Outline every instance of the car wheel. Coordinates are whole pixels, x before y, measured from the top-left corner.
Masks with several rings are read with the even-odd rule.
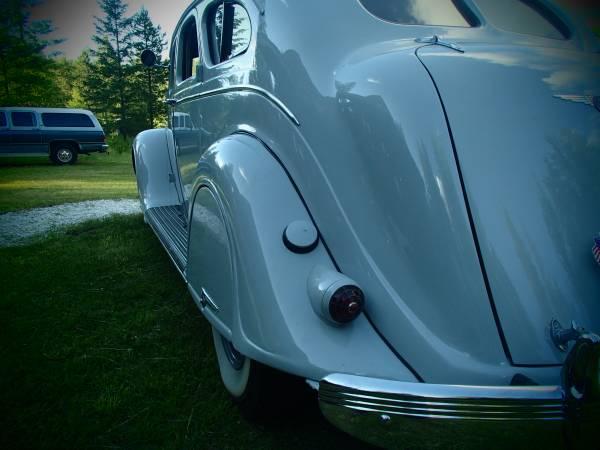
[[[77,161],[78,153],[72,145],[68,144],[59,144],[54,147],[51,152],[51,160],[56,164],[60,165],[73,164]]]
[[[289,394],[297,391],[298,379],[275,370],[249,358],[237,351],[231,342],[225,338],[213,327],[213,339],[218,361],[221,378],[226,389],[234,401],[240,408],[243,415],[248,419],[258,421],[269,421],[277,418],[289,405],[285,401],[283,405],[280,398],[275,397],[278,393],[285,392]]]

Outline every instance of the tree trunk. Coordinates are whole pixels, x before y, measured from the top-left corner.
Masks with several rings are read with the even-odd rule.
[[[116,49],[118,68],[118,84],[120,104],[120,122],[118,128],[120,136],[125,134],[123,128],[125,121],[125,104],[124,85],[122,65],[122,60],[120,50],[120,38],[118,28],[118,23],[115,23],[115,27]]]

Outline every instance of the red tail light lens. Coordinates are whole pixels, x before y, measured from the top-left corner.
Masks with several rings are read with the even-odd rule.
[[[355,286],[347,285],[341,287],[335,291],[330,300],[329,305],[329,312],[332,319],[339,323],[347,323],[357,318],[363,310],[364,302],[364,295],[361,289]]]

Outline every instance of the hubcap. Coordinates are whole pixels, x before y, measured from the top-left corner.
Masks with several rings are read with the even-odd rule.
[[[231,365],[235,370],[239,370],[243,367],[245,360],[245,356],[235,349],[232,343],[225,338],[221,337],[224,350],[228,360]]]
[[[72,154],[71,150],[67,149],[60,149],[57,153],[57,157],[60,162],[66,163],[70,162],[72,158]]]

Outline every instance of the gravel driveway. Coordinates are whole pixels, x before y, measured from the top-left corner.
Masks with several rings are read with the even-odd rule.
[[[45,234],[52,230],[62,227],[81,223],[89,220],[105,218],[115,214],[125,215],[141,213],[139,200],[131,199],[122,199],[120,200],[107,200],[87,201],[75,203],[69,203],[50,207],[38,208],[0,214],[0,246],[4,247],[18,245],[35,236]]]

